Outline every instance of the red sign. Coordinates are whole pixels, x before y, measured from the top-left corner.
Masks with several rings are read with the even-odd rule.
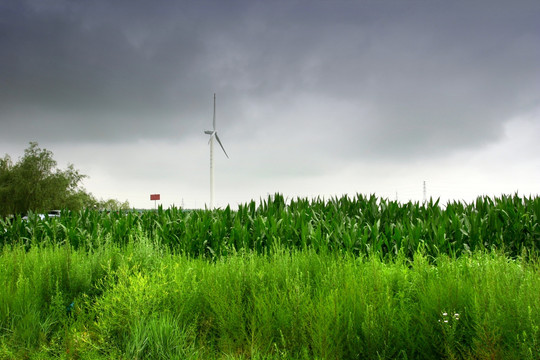
[[[160,200],[160,194],[151,194],[150,196],[150,200]]]

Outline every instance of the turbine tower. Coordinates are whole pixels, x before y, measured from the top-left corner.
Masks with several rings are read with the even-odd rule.
[[[214,92],[214,99],[213,122],[213,130],[207,130],[203,133],[210,135],[209,143],[210,147],[210,204],[209,209],[212,210],[214,201],[214,182],[213,159],[213,153],[214,137],[221,147],[227,158],[229,158],[217,134],[216,127],[216,96]]]

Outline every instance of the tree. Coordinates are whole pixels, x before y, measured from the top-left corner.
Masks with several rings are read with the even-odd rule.
[[[129,203],[128,201],[122,202],[119,201],[114,199],[110,199],[108,200],[102,200],[98,202],[97,207],[99,210],[106,211],[125,211],[130,209]]]
[[[0,215],[4,216],[7,214],[13,213],[12,205],[10,197],[11,188],[12,188],[13,177],[11,172],[12,164],[10,157],[7,154],[4,158],[0,158]]]
[[[51,151],[39,148],[37,142],[30,142],[30,146],[24,152],[24,156],[14,165],[8,154],[0,162],[0,215],[5,216],[9,214],[23,214],[29,211],[40,212],[55,209],[62,209],[79,210],[85,207],[93,206],[98,203],[95,198],[81,187],[81,181],[87,176],[82,174],[71,164],[64,170],[59,169]]]

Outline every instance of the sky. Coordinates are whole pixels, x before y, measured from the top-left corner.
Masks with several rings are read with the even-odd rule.
[[[482,195],[520,194],[536,196],[540,191],[540,4],[537,0],[498,1],[462,0],[323,0],[175,1],[161,0],[1,0],[0,5],[0,157],[8,153],[15,162],[33,140],[53,153],[61,169],[70,164],[87,176],[82,185],[97,198],[127,200],[134,208],[154,208],[149,194],[161,194],[158,205],[203,208],[210,203],[209,136],[203,132],[212,128],[213,97],[216,93],[216,129],[230,159],[218,147],[214,147],[215,206],[223,207],[260,199],[279,192],[289,199],[371,194],[398,201],[422,201],[424,194],[444,202],[455,200],[471,201]]]

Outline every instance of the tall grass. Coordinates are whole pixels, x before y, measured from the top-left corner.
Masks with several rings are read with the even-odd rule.
[[[245,249],[211,261],[173,252],[163,245],[140,234],[123,245],[105,239],[91,251],[66,244],[49,243],[27,249],[22,245],[4,247],[0,258],[0,340],[0,358],[163,359],[172,358],[213,359],[279,359],[364,359],[540,359],[540,267],[536,261],[519,258],[511,260],[498,251],[480,251],[463,255],[458,258],[442,255],[433,260],[420,249],[410,259],[402,252],[390,260],[376,255],[355,257],[352,253],[318,252],[313,249],[293,250],[278,245],[266,255]]]

